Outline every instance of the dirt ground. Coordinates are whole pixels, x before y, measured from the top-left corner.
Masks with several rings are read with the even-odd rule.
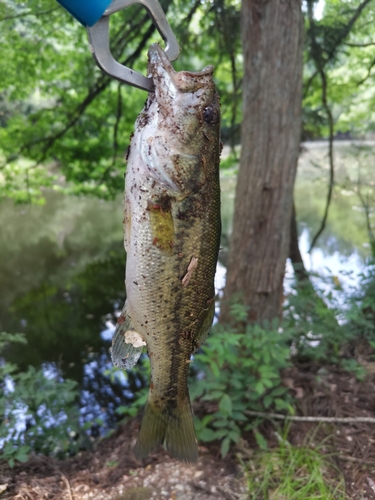
[[[230,500],[244,500],[250,498],[238,458],[240,455],[245,462],[244,444],[248,451],[256,447],[251,435],[245,436],[245,440],[224,459],[220,458],[218,442],[200,447],[199,461],[194,465],[186,465],[171,459],[163,452],[153,454],[142,462],[137,461],[132,452],[139,423],[134,420],[119,427],[115,433],[100,442],[94,452],[83,452],[67,460],[59,461],[49,457],[33,457],[29,462],[10,469],[6,463],[0,461],[0,485],[6,485],[6,489],[0,495],[0,499],[35,500],[87,500],[92,499],[115,500],[209,500],[217,499]],[[375,500],[375,424],[363,423],[342,424],[312,423],[291,423],[288,440],[294,445],[316,446],[333,461],[337,471],[337,478],[344,477],[348,499],[363,500]],[[334,369],[303,366],[285,371],[284,382],[296,397],[298,415],[338,417],[375,417],[375,375],[370,373],[364,381],[359,382],[350,374]],[[277,445],[274,435],[275,425],[269,421],[261,429],[271,447]]]

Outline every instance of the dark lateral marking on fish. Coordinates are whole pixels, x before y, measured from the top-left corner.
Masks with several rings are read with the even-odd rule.
[[[174,346],[171,352],[172,359],[172,363],[169,380],[166,389],[165,400],[166,398],[166,407],[173,409],[177,407],[178,402],[179,384],[180,380],[179,379],[179,375],[178,371],[179,367],[176,359],[179,349]],[[186,389],[187,392],[187,386]]]

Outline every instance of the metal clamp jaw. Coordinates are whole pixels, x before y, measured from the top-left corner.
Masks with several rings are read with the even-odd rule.
[[[110,15],[134,4],[141,4],[147,9],[155,25],[166,44],[165,52],[171,62],[178,58],[180,50],[177,40],[166,18],[161,6],[157,0],[113,0],[97,23],[91,27],[87,27],[91,51],[97,64],[103,72],[120,81],[150,92],[154,91],[154,85],[151,77],[147,77],[121,64],[115,60],[110,51],[109,42],[109,19]]]

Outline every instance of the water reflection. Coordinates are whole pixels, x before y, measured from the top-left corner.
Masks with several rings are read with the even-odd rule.
[[[351,141],[336,141],[334,146],[335,164],[335,182],[330,210],[325,230],[319,239],[318,246],[324,254],[324,258],[336,254],[341,260],[343,256],[349,258],[355,252],[364,263],[371,254],[364,208],[361,203],[360,194],[368,200],[372,213],[375,206],[375,183],[373,177],[373,167],[375,155],[375,144],[370,141],[355,142]],[[295,190],[295,201],[300,235],[305,229],[310,233],[310,237],[317,232],[323,215],[328,188],[328,173],[329,167],[327,142],[303,143],[297,174]]]
[[[6,353],[7,359],[24,369],[29,365],[39,366],[47,362],[58,370],[63,376],[77,380],[82,386],[82,417],[88,420],[101,417],[104,427],[112,426],[116,418],[114,409],[118,406],[132,400],[134,390],[145,383],[140,375],[130,374],[122,380],[115,380],[111,383],[105,372],[110,366],[109,350],[110,338],[99,335],[108,324],[116,321],[115,311],[121,308],[125,299],[124,282],[125,256],[122,241],[122,200],[110,203],[92,199],[71,198],[54,193],[47,193],[45,206],[15,206],[8,202],[2,203],[0,218],[2,229],[0,236],[0,329],[9,332],[25,332],[28,343],[26,347],[12,346]]]

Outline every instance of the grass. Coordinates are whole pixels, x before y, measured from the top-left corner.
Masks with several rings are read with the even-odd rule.
[[[245,476],[247,480],[250,500],[345,500],[344,483],[339,473],[330,461],[328,455],[324,456],[319,447],[312,448],[308,446],[296,447],[280,437],[280,444],[278,448],[270,450],[263,450],[256,452],[249,462],[244,463],[245,471]]]

